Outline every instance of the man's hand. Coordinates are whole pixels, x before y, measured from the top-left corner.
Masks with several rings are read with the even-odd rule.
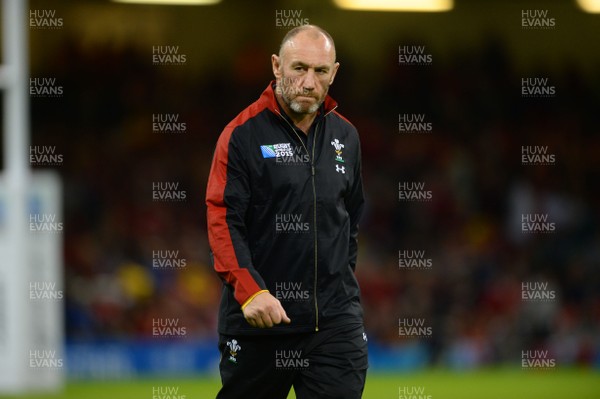
[[[261,328],[270,328],[281,323],[289,324],[291,321],[288,317],[279,300],[277,299],[268,292],[264,292],[257,295],[243,310],[244,317],[251,326]]]

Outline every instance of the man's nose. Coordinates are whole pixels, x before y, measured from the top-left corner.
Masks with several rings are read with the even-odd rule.
[[[303,89],[309,91],[311,91],[315,89],[316,79],[315,73],[313,70],[309,69],[305,75],[302,84]]]

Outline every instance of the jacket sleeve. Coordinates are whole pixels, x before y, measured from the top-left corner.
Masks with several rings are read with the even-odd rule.
[[[357,150],[355,156],[356,160],[353,171],[353,184],[348,195],[345,197],[345,205],[350,218],[350,231],[349,254],[349,262],[352,270],[355,270],[357,257],[358,241],[358,224],[363,212],[364,206],[364,197],[362,181],[362,166],[360,144],[357,134]]]
[[[208,233],[209,242],[213,257],[214,269],[224,281],[232,287],[235,299],[241,306],[265,288],[265,282],[253,266],[247,238],[247,231],[245,223],[246,213],[250,199],[250,189],[248,171],[243,154],[243,146],[235,140],[234,128],[229,126],[221,133],[215,150],[209,175],[206,196]]]

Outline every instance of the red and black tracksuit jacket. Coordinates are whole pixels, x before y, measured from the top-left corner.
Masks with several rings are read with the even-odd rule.
[[[226,126],[218,139],[210,172],[206,194],[208,234],[215,269],[224,282],[219,317],[219,334],[265,334],[316,331],[346,324],[362,323],[359,286],[354,275],[357,253],[358,224],[364,203],[361,175],[361,158],[359,138],[356,128],[336,111],[337,103],[328,96],[322,105],[308,135],[297,129],[278,104],[274,92],[276,85],[272,82],[259,98]],[[261,290],[267,290],[280,300],[292,322],[265,329],[251,327],[243,317],[241,306]]]

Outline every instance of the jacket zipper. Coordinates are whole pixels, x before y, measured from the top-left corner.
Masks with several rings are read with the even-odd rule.
[[[313,193],[313,213],[314,235],[314,287],[313,291],[314,293],[315,315],[315,331],[318,332],[319,330],[319,314],[317,294],[318,268],[318,251],[317,228],[317,201],[315,177],[314,154],[316,141],[316,137],[318,130],[320,122],[315,126],[315,131],[313,135],[313,141],[311,161],[311,169]]]
[[[315,307],[315,331],[319,332],[319,311],[317,295],[317,284],[318,280],[317,276],[318,268],[318,247],[317,224],[317,198],[316,191],[314,155],[317,134],[320,123],[319,121],[315,127],[315,131],[313,137],[313,142],[311,158],[311,174],[313,193],[313,214],[314,236],[314,280],[313,295]],[[278,115],[285,121],[297,137],[307,154],[309,154],[309,152],[303,141],[291,124],[277,111]],[[337,108],[336,106],[324,115],[324,117]]]

